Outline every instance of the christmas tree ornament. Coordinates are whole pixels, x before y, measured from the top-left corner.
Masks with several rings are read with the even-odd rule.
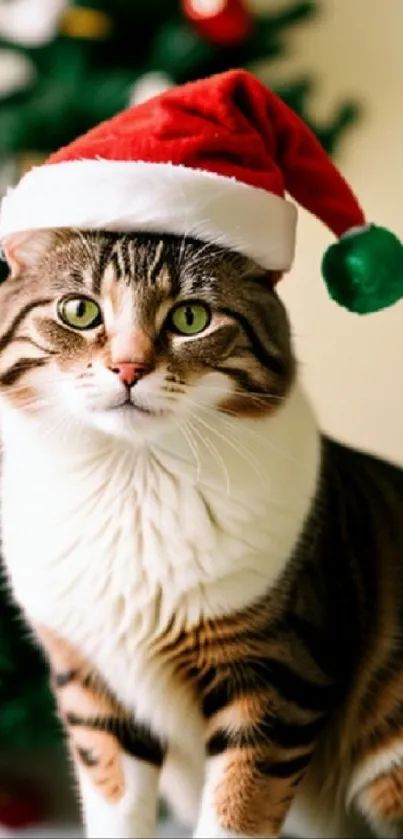
[[[246,40],[252,28],[252,14],[243,0],[182,0],[182,8],[184,16],[190,21],[200,36],[211,43],[222,46],[231,46],[239,44]]]
[[[0,37],[16,44],[27,47],[34,48],[41,46],[51,40],[56,34],[61,16],[67,5],[68,0],[10,0],[0,0]]]
[[[109,36],[113,28],[113,21],[112,17],[101,10],[79,6],[69,6],[62,16],[60,22],[60,33],[66,37],[77,38],[81,38],[91,40],[104,39]]]
[[[37,76],[37,72],[34,63],[25,55],[14,50],[6,49],[0,50],[0,98],[8,97],[33,85]]]
[[[127,110],[95,128],[52,155],[45,164],[29,171],[2,201],[0,220],[0,238],[4,241],[14,234],[27,230],[68,227],[188,235],[238,251],[272,272],[286,272],[293,264],[296,237],[297,207],[285,197],[286,193],[325,224],[340,240],[329,249],[323,261],[323,274],[332,298],[351,311],[364,314],[388,307],[403,296],[403,246],[393,234],[384,229],[367,224],[357,198],[309,128],[283,101],[247,71],[234,70],[203,80],[170,89],[151,100]]]
[[[7,778],[0,777],[0,829],[4,828],[12,830],[21,830],[35,826],[44,821],[45,817],[45,810],[39,793],[29,785],[18,780],[12,782]]]
[[[174,83],[172,78],[167,74],[160,71],[150,71],[140,76],[132,86],[129,104],[133,105],[140,104],[172,87]]]

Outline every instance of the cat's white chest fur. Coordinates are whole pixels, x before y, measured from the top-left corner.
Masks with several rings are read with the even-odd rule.
[[[186,697],[180,697],[168,716],[164,693],[170,689],[170,675],[161,662],[149,656],[148,649],[175,616],[179,628],[193,625],[201,618],[228,613],[251,602],[271,585],[283,568],[299,532],[316,487],[319,453],[318,435],[309,408],[297,389],[277,416],[261,422],[238,423],[236,438],[218,428],[194,449],[176,429],[156,443],[132,447],[128,443],[101,436],[63,434],[59,436],[5,412],[3,419],[4,458],[3,471],[3,549],[14,592],[32,621],[48,625],[78,647],[105,676],[121,699],[166,736],[174,736],[185,711]]]

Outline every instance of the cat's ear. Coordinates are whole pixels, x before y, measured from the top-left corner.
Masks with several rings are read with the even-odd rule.
[[[32,267],[39,262],[54,243],[57,233],[53,230],[46,229],[42,230],[25,231],[21,233],[17,233],[5,238],[2,244],[4,258],[8,263],[12,277],[17,277],[24,269]]]

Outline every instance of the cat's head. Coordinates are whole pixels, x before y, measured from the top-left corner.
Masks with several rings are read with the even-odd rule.
[[[236,417],[266,415],[276,410],[286,396],[293,378],[294,368],[287,317],[273,286],[273,277],[242,256],[218,247],[175,237],[70,231],[43,231],[15,237],[7,244],[6,253],[11,269],[10,277],[0,288],[0,393],[4,402],[25,413],[45,417],[55,412],[118,436],[148,436],[207,411],[220,411]]]

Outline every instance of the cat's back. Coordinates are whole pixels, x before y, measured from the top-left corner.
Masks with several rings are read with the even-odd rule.
[[[402,657],[403,617],[403,470],[377,457],[322,436],[321,449],[321,466],[315,499],[284,581],[285,586],[290,584],[291,602],[296,604],[306,620],[317,626],[327,663],[343,695],[350,690],[359,672],[366,672],[368,679],[389,656]]]
[[[322,476],[320,496],[322,500],[320,554],[319,563],[323,574],[326,605],[323,619],[327,627],[329,649],[332,645],[339,680],[343,686],[342,742],[352,742],[365,731],[371,732],[383,718],[388,716],[395,701],[402,702],[403,692],[403,470],[378,457],[324,438]],[[391,680],[395,687],[390,690]]]
[[[356,486],[356,481],[365,480],[366,484],[361,485],[371,493],[376,485],[382,485],[387,484],[392,492],[403,501],[403,468],[379,456],[336,441],[328,437],[323,437],[323,446],[326,459],[331,462],[341,475],[348,475],[351,481],[351,487]]]
[[[382,615],[388,615],[387,623],[391,634],[395,635],[397,626],[401,624],[403,613],[403,469],[379,457],[337,442],[328,438],[323,438],[322,472],[319,496],[322,506],[320,513],[322,538],[321,551],[325,573],[333,579],[333,596],[337,601],[337,585],[340,581],[341,599],[349,590],[355,607],[356,618],[353,622],[357,629],[361,619],[361,629],[365,637],[376,630],[381,635]]]
[[[323,476],[331,502],[329,506],[334,512],[334,522],[341,524],[342,518],[348,525],[346,535],[352,542],[364,539],[366,547],[379,545],[385,547],[392,542],[396,546],[403,543],[403,468],[377,456],[340,443],[328,438],[323,438]]]
[[[358,813],[345,802],[351,802],[361,784],[367,783],[383,764],[385,768],[395,759],[389,745],[399,739],[403,693],[403,470],[383,459],[323,437],[321,478],[317,497],[298,556],[296,586],[300,595],[303,590],[305,625],[319,620],[315,635],[315,651],[323,650],[323,661],[333,674],[339,687],[337,704],[318,743],[309,772],[300,788],[287,821],[286,834],[301,836],[368,836],[363,820],[357,825]]]

